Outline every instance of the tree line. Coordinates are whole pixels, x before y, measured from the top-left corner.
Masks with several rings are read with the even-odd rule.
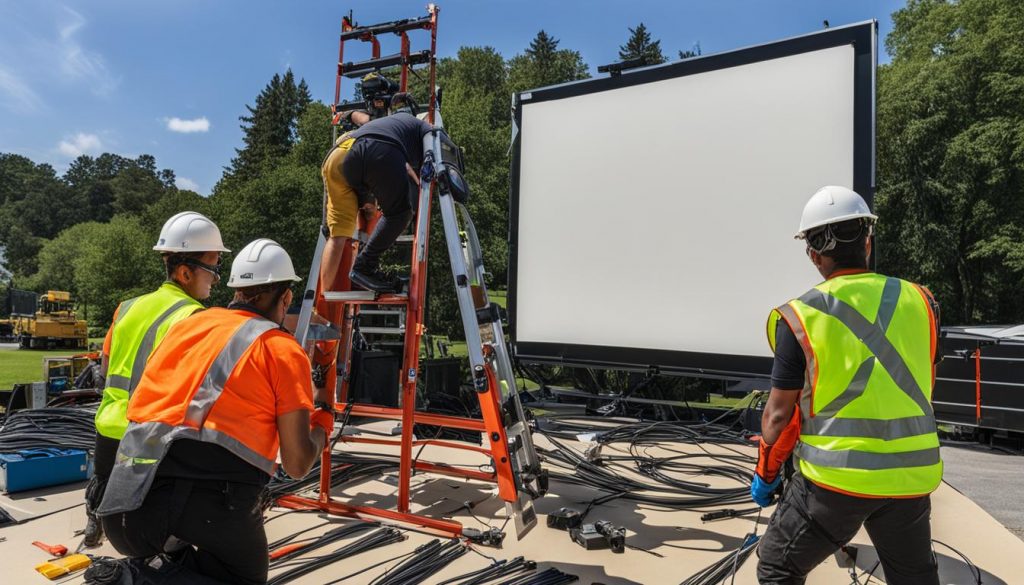
[[[1018,292],[1024,273],[1024,17],[1012,0],[911,0],[893,16],[893,30],[884,42],[893,61],[879,68],[877,133],[878,270],[927,284],[940,299],[945,324],[1016,322],[1024,321],[1024,300]],[[241,117],[243,143],[208,198],[174,186],[174,171],[159,168],[152,155],[131,159],[112,154],[78,157],[61,176],[51,167],[17,155],[0,153],[0,242],[15,288],[70,290],[87,305],[90,325],[105,329],[118,302],[153,289],[162,279],[161,264],[151,248],[164,219],[186,208],[206,214],[219,224],[227,246],[235,251],[256,237],[273,237],[289,251],[301,276],[309,270],[321,215],[321,162],[330,144],[329,107],[312,99],[305,82],[288,71],[274,76]],[[490,47],[464,47],[438,64],[438,82],[444,92],[443,113],[448,132],[465,150],[467,177],[474,194],[468,206],[481,237],[492,288],[507,283],[510,97],[513,92],[589,77],[589,67],[579,52],[562,46],[550,33],[541,30],[522,52],[508,59]],[[439,223],[434,221],[432,243],[429,324],[433,333],[458,334],[459,324]],[[621,60],[643,57],[650,65],[666,61],[660,45],[642,23],[631,29],[618,54]],[[210,304],[225,304],[231,292],[217,286]],[[424,82],[411,80],[412,92],[425,99]],[[697,57],[700,46],[678,51],[678,58]]]

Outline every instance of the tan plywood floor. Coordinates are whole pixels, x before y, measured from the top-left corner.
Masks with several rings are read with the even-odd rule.
[[[541,569],[551,565],[580,577],[579,584],[675,584],[726,555],[756,526],[754,516],[704,524],[698,512],[661,510],[620,500],[595,507],[587,521],[605,519],[627,528],[627,543],[647,551],[628,549],[623,554],[585,550],[571,541],[566,533],[545,527],[545,514],[564,506],[581,509],[599,494],[585,488],[552,481],[550,494],[535,503],[540,517],[537,527],[518,542],[510,522],[503,549],[476,547],[430,579],[433,584],[450,577],[484,568],[490,561],[483,557],[510,558],[521,556],[537,561]],[[963,495],[944,484],[933,494],[933,537],[958,549],[980,567],[985,585],[1024,585],[1024,543]],[[46,559],[46,553],[29,545],[34,540],[63,544],[73,549],[81,539],[73,533],[84,525],[84,509],[77,507],[0,530],[1,583],[47,583],[32,567]],[[413,478],[413,511],[452,518],[472,527],[502,526],[506,520],[504,506],[487,484],[421,474]],[[333,564],[292,582],[309,584],[324,583],[355,573],[343,584],[366,584],[396,563],[395,559],[434,537],[410,531],[407,540]],[[84,490],[80,484],[43,493],[20,495],[16,501],[0,496],[0,507],[31,508],[21,514],[61,509],[80,501]],[[312,513],[281,514],[286,511],[274,507],[268,514],[267,539],[272,540],[328,521],[322,532],[351,520]],[[381,506],[393,505],[397,491],[393,478],[384,477],[335,489],[334,496],[341,500]],[[967,567],[951,550],[937,547],[943,584],[975,583]],[[811,573],[809,585],[844,585],[852,580],[831,558]],[[453,463],[481,463],[470,453],[429,448],[420,455],[423,460],[441,460]],[[870,570],[876,557],[863,530],[853,542],[860,547],[858,574]],[[756,557],[749,558],[735,578],[737,584],[755,584]],[[89,553],[117,556],[108,544]],[[772,508],[768,508],[756,528],[762,534]],[[65,578],[66,583],[82,583],[81,575]],[[871,582],[885,583],[878,568]],[[462,502],[474,503],[471,517]],[[346,540],[320,552],[336,550]],[[370,451],[360,444],[358,451]]]

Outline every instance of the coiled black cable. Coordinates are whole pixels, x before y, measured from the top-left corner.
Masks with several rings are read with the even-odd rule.
[[[0,452],[15,452],[20,450],[51,447],[55,448],[91,450],[95,447],[95,417],[96,411],[94,407],[54,407],[29,410],[22,410],[11,413],[0,428]]]

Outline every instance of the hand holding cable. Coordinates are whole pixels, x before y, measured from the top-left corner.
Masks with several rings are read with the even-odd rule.
[[[800,415],[799,408],[794,408],[793,415],[774,443],[768,445],[761,436],[759,443],[759,456],[751,486],[751,495],[755,503],[762,507],[770,505],[774,494],[781,482],[781,468],[792,452],[800,435]]]

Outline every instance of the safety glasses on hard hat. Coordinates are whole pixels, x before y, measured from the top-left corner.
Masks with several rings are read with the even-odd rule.
[[[811,230],[803,235],[807,245],[806,251],[809,256],[812,251],[820,254],[834,249],[838,243],[848,243],[855,242],[864,235],[864,230],[867,230],[866,237],[870,238],[873,233],[874,223],[868,219],[857,219],[827,225],[822,228]]]

